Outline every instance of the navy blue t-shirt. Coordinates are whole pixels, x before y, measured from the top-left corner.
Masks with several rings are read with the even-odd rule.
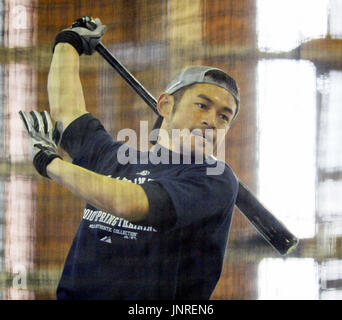
[[[132,223],[109,212],[104,212],[88,204],[84,210],[83,217],[68,254],[57,290],[57,299],[123,299],[127,300],[164,299],[209,299],[219,279],[222,269],[234,205],[238,190],[238,181],[231,169],[226,165],[223,173],[219,175],[207,175],[207,168],[216,164],[179,164],[165,163],[156,164],[155,160],[165,149],[157,145],[154,151],[142,152],[129,148],[123,143],[114,141],[98,120],[90,114],[85,114],[71,123],[64,132],[61,145],[72,158],[74,164],[104,175],[138,184],[145,190],[149,203],[149,217],[144,221]],[[119,152],[127,154],[131,151],[137,155],[138,164],[123,164],[118,159]]]

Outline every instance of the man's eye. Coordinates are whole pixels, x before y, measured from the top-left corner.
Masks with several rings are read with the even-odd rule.
[[[222,119],[227,122],[229,122],[229,119],[226,115],[222,114],[220,115],[221,119]]]
[[[206,109],[208,107],[204,104],[200,103],[196,103],[197,106],[202,109]]]

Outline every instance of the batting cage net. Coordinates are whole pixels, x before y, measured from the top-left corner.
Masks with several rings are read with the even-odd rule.
[[[342,232],[341,208],[342,174],[341,124],[342,48],[341,3],[337,0],[306,1],[260,0],[181,0],[118,0],[114,1],[28,0],[1,0],[0,8],[0,299],[56,299],[55,292],[69,248],[82,217],[85,203],[65,188],[39,175],[33,167],[26,134],[18,114],[19,110],[49,110],[47,83],[54,41],[58,32],[71,26],[74,20],[85,15],[99,18],[108,27],[102,42],[107,48],[155,98],[159,97],[171,79],[185,67],[196,65],[206,65],[223,69],[238,82],[241,101],[240,111],[227,136],[224,158],[240,180],[246,184],[266,207],[300,239],[299,246],[285,258],[272,248],[239,209],[235,207],[222,273],[211,299],[312,299],[341,298]],[[135,130],[139,141],[142,123],[152,130],[156,116],[146,104],[99,54],[90,56],[82,55],[80,59],[80,74],[87,110],[100,119],[106,129],[116,138],[122,128]],[[59,150],[64,159],[70,159],[65,151]]]

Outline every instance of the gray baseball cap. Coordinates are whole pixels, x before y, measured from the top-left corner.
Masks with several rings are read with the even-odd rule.
[[[182,70],[174,79],[170,82],[165,90],[166,93],[172,94],[184,87],[186,87],[196,83],[207,83],[216,85],[221,87],[225,89],[232,94],[235,100],[237,107],[234,119],[237,114],[239,109],[240,101],[239,90],[235,80],[226,73],[220,69],[207,66],[192,66]]]

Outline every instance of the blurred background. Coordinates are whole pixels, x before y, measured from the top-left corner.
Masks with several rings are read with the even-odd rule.
[[[99,17],[108,28],[102,42],[154,96],[158,97],[172,77],[184,67],[199,64],[222,68],[238,81],[241,93],[241,111],[227,138],[226,161],[238,176],[258,197],[300,240],[299,246],[286,257],[278,256],[236,207],[234,214],[223,272],[212,299],[309,299],[342,299],[342,38],[342,2],[338,0],[116,0],[88,1],[54,0],[0,0],[0,299],[55,299],[55,289],[70,245],[81,218],[84,204],[67,190],[39,176],[34,170],[28,155],[27,142],[18,114],[19,110],[48,109],[47,77],[52,55],[51,47],[58,32],[71,25],[74,20],[84,15]],[[98,54],[81,57],[81,78],[88,110],[101,119],[107,129],[115,136],[120,129],[129,128],[139,131],[140,120],[148,120],[151,129],[156,117],[143,102]]]

